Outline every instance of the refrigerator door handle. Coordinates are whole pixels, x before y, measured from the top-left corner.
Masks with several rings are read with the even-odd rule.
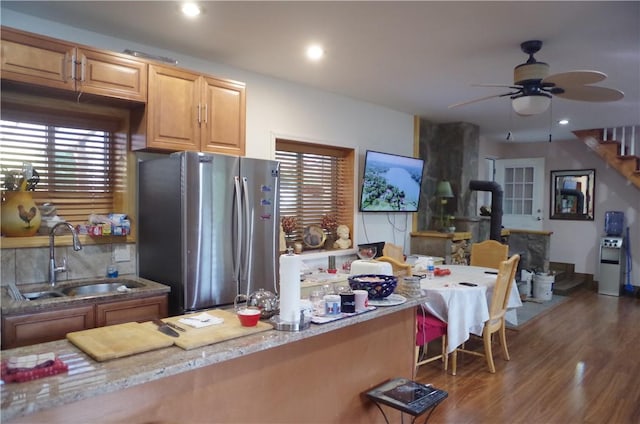
[[[251,241],[253,237],[253,229],[252,225],[248,186],[246,177],[242,177],[242,188],[245,219],[244,222],[244,226],[245,230],[243,244],[244,242],[244,251],[246,252],[246,256],[245,260],[242,264],[242,277],[246,278],[247,286],[245,292],[249,295],[251,276],[249,275],[250,267],[253,257],[253,250]]]
[[[234,182],[236,205],[236,220],[237,224],[236,231],[236,249],[233,264],[233,274],[236,281],[240,282],[240,266],[241,254],[244,242],[243,237],[242,207],[241,190],[239,176],[235,176]]]

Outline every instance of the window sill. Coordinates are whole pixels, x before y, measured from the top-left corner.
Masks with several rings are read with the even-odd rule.
[[[49,247],[49,236],[43,235],[28,237],[0,237],[0,249],[32,248],[39,247]],[[131,235],[127,236],[109,236],[93,237],[86,235],[79,235],[80,240],[83,245],[92,245],[118,243],[133,243],[137,240]],[[70,246],[73,244],[71,235],[63,234],[65,235],[56,235],[55,242],[55,246]]]
[[[329,256],[344,256],[355,255],[357,252],[355,248],[346,249],[326,250],[325,249],[306,252],[303,251],[300,255],[303,261],[305,260],[309,260],[326,258]]]

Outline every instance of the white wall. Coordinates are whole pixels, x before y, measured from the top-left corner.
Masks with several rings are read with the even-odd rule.
[[[484,147],[482,153],[489,156],[507,158],[545,157],[545,183],[543,226],[544,231],[552,231],[550,251],[550,261],[559,262],[574,263],[576,272],[592,274],[596,276],[599,258],[599,242],[604,233],[604,216],[606,211],[623,211],[625,215],[625,225],[630,228],[633,267],[632,284],[640,286],[640,190],[631,184],[614,169],[610,167],[581,141],[577,140],[536,143],[498,143]],[[571,170],[573,169],[595,169],[595,221],[549,220],[550,186],[550,170]]]
[[[2,9],[1,24],[29,31],[115,51],[129,48],[178,59],[181,67],[246,82],[247,86],[247,157],[272,158],[274,136],[282,136],[356,148],[358,152],[358,180],[362,173],[361,165],[366,149],[384,151],[413,156],[413,121],[412,116],[374,105],[238,69],[181,55],[177,53],[101,35],[46,21]],[[543,151],[546,161],[544,230],[553,231],[551,239],[551,261],[574,263],[578,272],[596,274],[598,259],[598,241],[603,232],[604,212],[608,210],[624,210],[634,246],[633,283],[640,286],[640,224],[637,219],[640,206],[640,192],[594,154],[582,142],[524,143],[487,143],[481,139],[479,165],[482,176],[484,157],[505,158],[540,157]],[[549,196],[549,171],[557,169],[581,169],[596,168],[596,191],[595,222],[548,220]],[[408,234],[411,230],[411,214],[364,214],[356,213],[355,243],[386,241],[405,245],[405,253],[409,252]],[[356,196],[359,195],[359,182],[355,181]]]
[[[359,196],[359,181],[361,177],[364,154],[367,149],[394,153],[409,156],[413,156],[413,117],[390,109],[258,74],[182,55],[178,53],[86,31],[2,9],[2,25],[117,52],[130,49],[178,59],[180,67],[221,77],[245,82],[247,95],[246,156],[258,158],[272,158],[274,153],[274,140],[277,136],[355,148],[358,154],[358,166],[357,179],[354,183],[356,196]],[[411,229],[411,215],[402,213],[388,214],[358,213],[355,218],[355,243],[388,241],[405,245],[408,254],[408,240]],[[394,230],[388,222],[394,222],[401,231]]]

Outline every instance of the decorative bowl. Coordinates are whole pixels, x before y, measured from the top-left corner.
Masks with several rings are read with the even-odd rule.
[[[364,290],[368,292],[369,299],[383,299],[393,293],[397,285],[397,280],[396,276],[372,274],[364,274],[360,275],[354,275],[348,278],[349,284],[352,290]]]

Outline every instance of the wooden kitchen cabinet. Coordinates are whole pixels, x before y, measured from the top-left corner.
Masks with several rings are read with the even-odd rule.
[[[96,327],[100,327],[104,326],[136,321],[141,322],[167,317],[168,311],[168,303],[167,294],[153,297],[115,302],[96,304]]]
[[[2,350],[6,349],[46,342],[65,338],[66,334],[73,331],[79,331],[95,327],[95,314],[94,305],[81,306],[50,311],[17,315],[2,316]]]
[[[1,68],[3,80],[36,85],[73,92],[78,94],[83,93],[132,101],[145,102],[147,98],[147,64],[127,55],[80,46],[68,42],[8,28],[2,26],[2,49]]]
[[[168,298],[165,294],[150,297],[92,304],[74,307],[63,308],[49,311],[2,316],[2,324],[1,349],[7,349],[66,338],[66,333],[104,326],[136,321],[141,322],[167,317],[168,309]]]
[[[134,101],[145,102],[147,98],[147,64],[120,54],[86,48],[77,48],[77,74],[76,91]]]
[[[204,121],[201,125],[201,137],[200,148],[202,152],[221,153],[243,156],[245,152],[245,127],[246,121],[245,117],[246,105],[244,84],[233,81],[227,81],[210,77],[202,77],[202,90],[204,105],[204,111],[202,115]]]
[[[181,151],[185,150],[236,155],[245,155],[245,119],[246,104],[244,83],[219,79],[178,68],[149,64],[149,81],[148,100],[146,109],[138,111],[139,116],[133,116],[132,150]]]
[[[146,110],[146,128],[141,129],[144,134],[146,130],[146,143],[139,147],[171,151],[199,151],[199,132],[198,117],[200,98],[200,76],[182,69],[149,65],[149,83],[148,100]]]

